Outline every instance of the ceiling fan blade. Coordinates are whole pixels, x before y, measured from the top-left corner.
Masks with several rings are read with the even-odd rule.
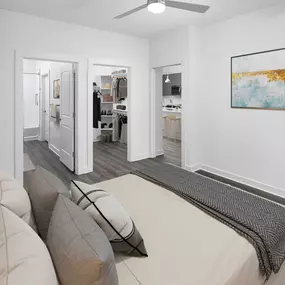
[[[124,13],[113,18],[114,19],[120,19],[130,15],[143,9],[147,8],[148,4],[144,4],[144,5],[138,7]]]
[[[167,7],[175,8],[179,9],[186,10],[199,13],[204,13],[211,7],[209,6],[189,3],[166,0],[165,3]]]

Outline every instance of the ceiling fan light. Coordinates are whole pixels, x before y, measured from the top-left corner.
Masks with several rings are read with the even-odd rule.
[[[159,2],[155,3],[150,3],[148,6],[148,11],[149,11],[155,14],[159,14],[164,12],[166,8],[165,4],[164,3],[160,3]]]

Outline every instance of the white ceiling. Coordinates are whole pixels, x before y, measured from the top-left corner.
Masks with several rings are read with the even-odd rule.
[[[282,4],[283,0],[186,0],[179,0],[186,2],[210,5],[210,10],[205,14],[198,14],[171,8],[168,8],[163,14],[155,15],[151,13],[146,9],[120,20],[113,20],[113,17],[126,11],[146,3],[147,0],[0,0],[0,9],[4,9],[24,13],[75,24],[123,33],[143,37],[149,37],[162,31],[189,24],[204,25],[223,20],[278,4]]]

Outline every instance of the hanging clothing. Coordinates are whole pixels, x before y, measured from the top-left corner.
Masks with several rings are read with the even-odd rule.
[[[118,115],[114,117],[113,122],[113,135],[114,141],[119,141],[122,143],[127,143],[127,124],[128,118],[126,115],[120,114],[116,114]]]
[[[127,125],[128,117],[124,115],[119,115],[119,134],[120,142],[123,143],[127,143]]]
[[[111,95],[114,99],[114,102],[117,103],[118,103],[117,92],[117,81],[114,77],[111,85]]]
[[[118,78],[117,81],[117,93],[116,91],[118,99],[119,100],[121,100],[126,98],[127,96],[127,78],[125,77],[121,78]]]
[[[127,77],[117,77],[119,78],[113,77],[113,80],[111,86],[111,94],[113,97],[115,101],[115,103],[117,103],[122,100],[126,98],[127,98]]]
[[[101,121],[101,100],[98,96],[98,92],[97,91],[93,92],[93,128],[99,129],[99,125],[98,122]]]
[[[115,141],[119,141],[120,137],[119,130],[119,116],[116,116],[113,121],[113,138],[114,136],[113,140]]]
[[[128,144],[127,143],[127,127],[128,125],[123,123],[122,126],[120,139],[120,143]]]

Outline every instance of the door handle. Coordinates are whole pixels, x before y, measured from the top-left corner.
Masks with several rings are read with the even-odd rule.
[[[48,111],[44,110],[43,109],[43,113],[46,113]]]

